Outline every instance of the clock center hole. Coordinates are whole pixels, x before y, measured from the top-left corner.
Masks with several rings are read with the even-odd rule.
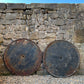
[[[62,60],[62,56],[58,57],[61,59],[59,60]]]
[[[21,59],[24,59],[26,57],[23,55],[21,55]]]

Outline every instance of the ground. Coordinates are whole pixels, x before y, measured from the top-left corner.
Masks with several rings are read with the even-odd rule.
[[[84,84],[84,75],[71,76],[66,78],[56,78],[49,75],[40,76],[38,75],[32,75],[30,76],[0,76],[0,84]]]

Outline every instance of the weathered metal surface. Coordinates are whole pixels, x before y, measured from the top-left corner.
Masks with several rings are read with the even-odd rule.
[[[62,40],[56,40],[58,41],[53,41],[53,42],[49,44],[45,50],[43,58],[43,60],[45,67],[50,74],[56,77],[65,77],[70,76],[75,72],[76,72],[77,69],[79,65],[79,55],[78,51],[74,45],[69,42]]]
[[[35,43],[30,40],[23,38],[25,39],[19,39],[14,41],[9,45],[8,46],[6,50],[5,51],[4,56],[4,60],[7,67],[13,74],[20,75],[28,75],[33,74],[36,70],[37,72],[37,70],[39,67],[41,63],[42,58],[42,54],[39,48]]]

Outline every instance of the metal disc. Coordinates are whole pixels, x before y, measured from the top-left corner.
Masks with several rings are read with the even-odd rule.
[[[14,41],[9,45],[8,46],[6,50],[5,49],[4,57],[4,61],[7,67],[13,74],[20,75],[29,75],[34,73],[39,67],[41,63],[42,58],[42,54],[39,47],[33,42],[30,40],[23,38],[25,39],[19,39]]]
[[[43,58],[43,60],[45,67],[49,73],[53,76],[58,77],[66,77],[71,75],[75,72],[79,65],[79,55],[78,51],[75,46],[71,43],[63,40],[58,40],[56,41],[55,41],[49,44],[45,50]]]

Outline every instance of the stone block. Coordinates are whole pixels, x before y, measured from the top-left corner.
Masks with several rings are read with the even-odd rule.
[[[7,5],[7,9],[17,9],[15,10],[21,9],[19,10],[24,9],[26,9],[26,4],[23,4],[21,3],[22,4],[18,3],[16,4],[12,3],[8,3]]]
[[[55,33],[59,35],[60,34],[65,34],[66,32],[66,30],[63,30],[59,29],[58,32]]]
[[[69,9],[72,4],[57,4],[57,8],[64,8]]]
[[[4,3],[0,3],[0,9],[6,9],[6,4]]]
[[[75,19],[66,19],[65,22],[66,25],[70,25],[70,26],[74,24],[75,24]]]
[[[26,15],[25,15],[21,13],[6,13],[6,19],[10,20],[21,19],[26,19]]]
[[[49,17],[52,19],[57,19],[59,15],[57,13],[53,13],[52,11],[52,14],[48,14],[48,18]]]
[[[6,74],[10,74],[10,73],[6,67],[5,67],[2,57],[0,57],[0,75]]]
[[[84,63],[84,52],[79,50],[80,58],[80,62]]]
[[[45,48],[47,45],[47,44],[51,43],[51,42],[56,40],[56,38],[47,38],[45,39],[39,39],[39,44],[42,44]]]
[[[39,35],[38,32],[34,32],[30,34],[29,39],[34,40],[35,40],[39,39]]]
[[[39,48],[40,46],[41,51],[43,51],[44,53],[44,51],[47,46],[47,45],[44,39],[39,39],[38,44]]]
[[[54,19],[56,20],[51,20],[51,22],[50,23],[57,26],[60,26],[65,24],[65,21],[62,19]]]
[[[26,10],[24,14],[27,15],[32,15],[33,14],[33,10]]]
[[[84,43],[84,29],[78,29],[76,30],[75,31],[74,38],[74,42],[79,43]]]
[[[0,38],[0,44],[4,43],[3,42],[3,38]]]
[[[5,26],[1,25],[0,26],[0,34],[4,34],[5,32]],[[1,35],[0,35],[1,37],[3,36]]]
[[[80,62],[80,70],[83,70],[84,68],[84,62]]]
[[[24,13],[24,10],[20,9],[22,10],[18,10],[6,9],[7,10],[2,10],[2,12],[9,13]]]
[[[80,69],[78,73],[78,74],[83,75],[84,75],[84,69]]]
[[[37,72],[36,74],[39,75],[49,75],[49,74],[46,70],[46,69],[38,71]]]
[[[79,11],[80,11],[84,10],[84,3],[78,4],[79,7]]]
[[[57,4],[52,3],[54,4],[45,4],[35,3],[31,3],[33,4],[29,4],[28,3],[27,8],[41,8],[52,9],[53,10],[57,8]]]
[[[11,20],[16,19],[16,18],[18,14],[16,13],[6,13],[6,19],[7,19]]]
[[[59,34],[56,36],[56,40],[64,40],[64,34]]]
[[[47,27],[44,25],[40,25],[38,28],[39,31],[46,31]]]
[[[31,15],[27,15],[27,19],[30,20],[32,19]]]
[[[29,26],[29,32],[34,32],[35,30],[35,25],[31,24],[33,25]]]
[[[9,32],[4,35],[4,39],[5,39],[3,43],[5,45],[9,44],[12,40],[16,40],[17,39],[22,38],[23,32],[19,31],[15,32]]]
[[[45,33],[45,38],[55,38],[56,40],[56,34],[54,33],[47,33],[46,35]]]
[[[71,4],[70,7],[70,12],[77,14],[75,13],[78,12],[79,8],[78,10],[78,4]]]
[[[46,9],[55,10],[57,9],[57,4],[55,3],[51,3],[53,4],[45,4],[45,7]]]
[[[2,15],[2,14],[1,12],[0,15],[0,19]]]
[[[13,38],[14,36],[14,34],[12,33],[6,33],[4,36],[4,38],[8,40]]]
[[[45,32],[43,31],[39,31],[39,39],[41,39],[45,38]]]
[[[12,41],[13,40],[3,40],[3,44],[4,46],[8,46]],[[7,39],[7,38],[6,37],[6,39]]]
[[[34,9],[33,12],[35,14],[39,14],[43,12],[44,11],[42,11],[38,8]]]
[[[5,19],[6,14],[2,13],[1,12],[0,19]]]
[[[0,44],[4,43],[3,42],[3,36],[4,35],[0,34]]]
[[[45,4],[35,3],[31,3],[33,4],[29,4],[28,3],[27,8],[44,8],[45,6]]]
[[[21,25],[19,24],[25,25],[26,23],[26,21],[24,20],[12,20],[0,19],[0,25],[3,24],[3,25],[16,24]]]
[[[6,47],[2,45],[0,45],[0,56],[3,57],[4,52],[6,48]]]
[[[84,10],[81,11],[76,14],[76,18],[79,22],[80,19],[80,21],[84,21]]]

